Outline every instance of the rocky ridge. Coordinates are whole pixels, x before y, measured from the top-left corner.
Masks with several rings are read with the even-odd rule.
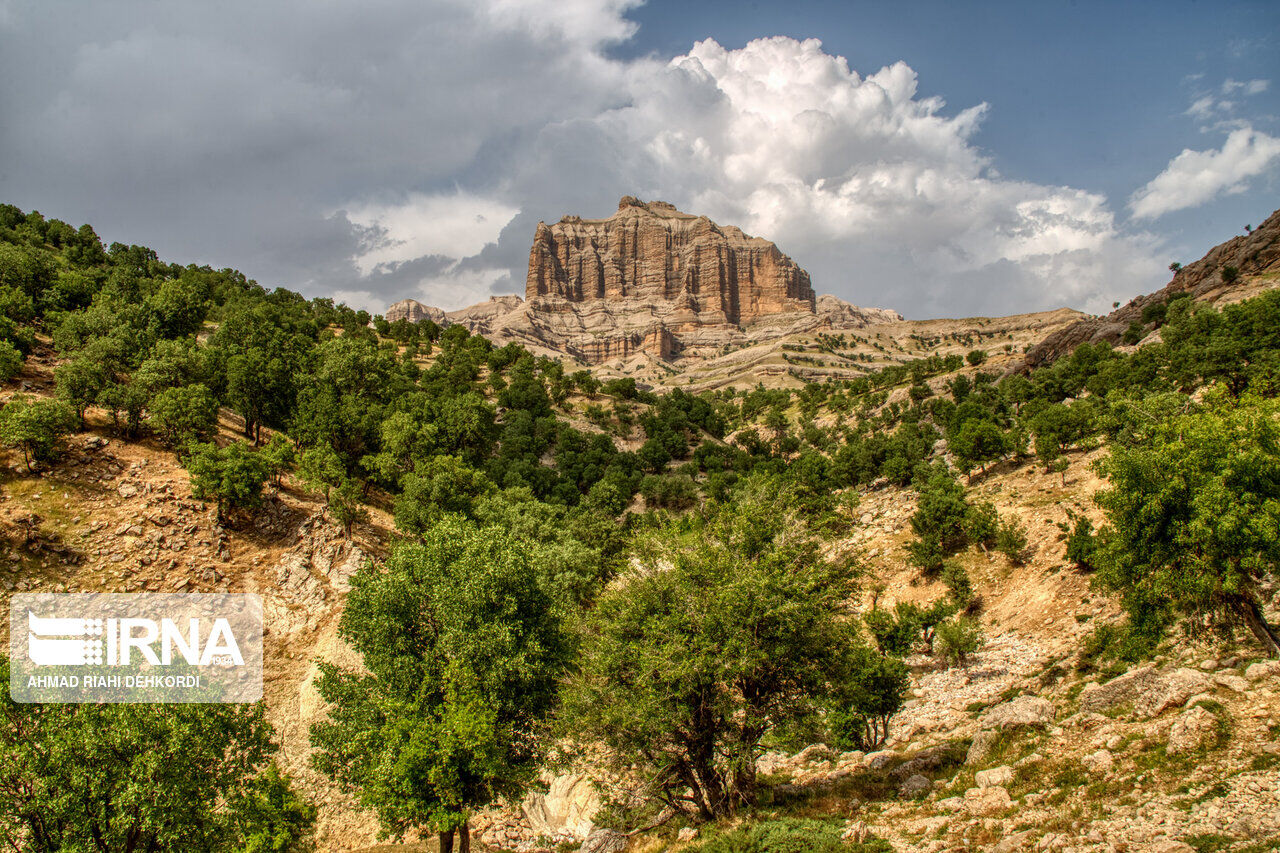
[[[1143,309],[1150,305],[1165,303],[1173,297],[1188,293],[1195,301],[1213,304],[1226,304],[1239,301],[1266,289],[1280,285],[1280,210],[1276,210],[1261,225],[1246,234],[1237,236],[1213,248],[1200,259],[1176,270],[1170,282],[1159,291],[1138,296],[1103,317],[1086,318],[1052,333],[1027,353],[1021,369],[1027,369],[1048,363],[1086,343],[1118,343],[1132,323],[1141,322]]]
[[[644,354],[663,361],[710,358],[731,348],[808,330],[861,328],[871,323],[902,320],[893,310],[860,308],[831,296],[816,296],[807,273],[769,241],[685,212],[663,201],[643,202],[627,195],[612,216],[599,220],[567,215],[554,224],[538,223],[530,253],[525,298],[498,295],[485,303],[446,313],[405,299],[387,309],[386,320],[421,318],[459,324],[502,343],[516,341],[537,351],[566,355],[592,365]]]

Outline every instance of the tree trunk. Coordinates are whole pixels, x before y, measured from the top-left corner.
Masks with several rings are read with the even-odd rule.
[[[1253,634],[1264,647],[1272,658],[1280,658],[1280,635],[1266,620],[1259,605],[1253,596],[1242,596],[1233,603],[1233,608],[1242,619]]]
[[[438,833],[439,847],[440,853],[453,853],[454,843],[454,830],[450,830]]]
[[[465,820],[458,829],[459,845],[459,853],[470,853],[470,847],[469,824]]]

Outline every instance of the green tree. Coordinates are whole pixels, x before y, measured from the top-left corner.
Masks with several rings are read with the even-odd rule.
[[[710,507],[705,521],[691,529],[676,521],[660,528],[640,550],[639,566],[603,594],[589,616],[580,671],[571,685],[569,723],[583,742],[604,744],[616,763],[642,773],[670,806],[709,817],[731,813],[752,802],[756,792],[755,764],[762,739],[775,728],[808,718],[851,677],[852,651],[860,646],[853,622],[842,615],[852,584],[849,567],[828,557],[794,512],[788,490],[773,479],[755,477],[744,486],[733,503]]]
[[[216,501],[219,520],[225,520],[231,508],[243,509],[258,506],[261,502],[263,487],[269,475],[268,463],[244,442],[233,442],[224,448],[212,443],[188,445],[187,456],[184,463],[189,473],[193,494],[198,499]]]
[[[995,423],[984,419],[970,419],[965,421],[955,436],[949,440],[948,444],[963,471],[970,471],[974,465],[980,465],[983,474],[987,464],[1003,457],[1006,452],[1006,444],[1004,434]]]
[[[282,479],[284,475],[294,470],[297,465],[297,455],[293,444],[283,433],[275,433],[259,451],[262,458],[268,465],[273,486],[278,489],[282,484]]]
[[[323,494],[327,503],[332,488],[342,484],[346,478],[346,471],[336,451],[327,443],[303,450],[298,463],[298,475],[307,490]]]
[[[206,386],[199,383],[162,390],[153,397],[148,407],[147,424],[158,433],[166,444],[173,448],[182,448],[189,443],[209,440],[217,430],[218,403]]]
[[[22,353],[10,342],[6,340],[0,340],[0,383],[6,383],[13,379],[21,370],[24,361]]]
[[[451,518],[428,531],[422,543],[397,546],[383,570],[369,563],[354,576],[338,632],[363,656],[364,671],[357,672],[322,663],[318,689],[330,706],[329,719],[312,727],[316,767],[356,794],[361,803],[377,811],[384,833],[398,838],[414,828],[439,832],[442,851],[452,850],[455,830],[467,847],[469,816],[500,797],[518,796],[535,777],[541,752],[539,725],[555,701],[557,680],[568,658],[568,645],[554,606],[538,584],[538,568],[529,548],[501,528],[485,528]]]
[[[0,411],[0,443],[21,451],[28,471],[32,470],[33,461],[47,461],[55,458],[60,440],[74,429],[78,420],[73,409],[62,401],[50,400],[34,400],[22,395],[16,395]]]
[[[59,398],[73,405],[78,421],[83,422],[86,409],[95,402],[99,394],[108,383],[110,378],[100,362],[86,354],[82,354],[55,368],[54,375]]]
[[[1271,656],[1280,656],[1280,636],[1263,615],[1260,585],[1280,567],[1280,401],[1246,398],[1236,405],[1218,393],[1212,409],[1170,419],[1145,442],[1115,449],[1098,467],[1112,485],[1095,498],[1108,517],[1095,558],[1102,582],[1120,591],[1124,604],[1136,621],[1144,613],[1169,607],[1184,614],[1207,614],[1245,625]]]
[[[314,809],[299,798],[269,760],[277,749],[261,704],[164,705],[160,704],[22,704],[11,701],[6,690],[0,698],[0,835],[16,850],[46,853],[57,851],[202,851],[209,853],[232,850],[278,853],[295,850],[314,820]],[[0,676],[8,682],[8,660],[0,657]]]

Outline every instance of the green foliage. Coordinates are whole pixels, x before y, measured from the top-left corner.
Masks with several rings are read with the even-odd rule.
[[[975,465],[981,465],[984,471],[987,464],[1003,457],[1008,452],[1004,434],[996,424],[988,420],[971,419],[965,421],[955,436],[949,439],[949,446],[963,470],[968,471]]]
[[[1221,276],[1223,283],[1228,284],[1234,283],[1239,278],[1239,270],[1237,267],[1230,265],[1225,265],[1221,271]]]
[[[640,491],[649,507],[675,509],[687,509],[697,501],[698,489],[692,479],[685,475],[676,474],[646,475],[641,484]]]
[[[270,474],[270,468],[266,460],[244,443],[234,442],[224,447],[211,443],[188,445],[184,464],[189,472],[193,494],[198,499],[216,501],[219,517],[225,519],[229,510],[250,508],[260,505],[264,485]]]
[[[876,653],[862,645],[851,650],[844,677],[836,686],[827,702],[826,722],[831,732],[832,742],[838,749],[871,751],[880,748],[888,737],[890,720],[901,708],[910,685],[908,670],[898,657]]]
[[[1026,529],[1016,517],[1007,516],[1000,519],[997,529],[995,539],[996,549],[1001,553],[1014,565],[1021,565],[1025,562],[1028,543]]]
[[[1084,639],[1079,658],[1079,668],[1083,670],[1098,668],[1099,664],[1108,661],[1132,663],[1147,659],[1154,655],[1163,637],[1168,624],[1168,616],[1161,612],[1145,611],[1122,621],[1098,624]]]
[[[978,349],[967,352],[966,359],[969,365],[974,366],[980,365],[986,361],[987,357],[986,351]]]
[[[947,561],[940,576],[949,591],[951,600],[958,609],[965,609],[974,604],[975,598],[971,580],[967,572],[962,565],[954,561]]]
[[[9,341],[0,339],[0,383],[6,383],[13,379],[21,370],[24,361],[23,354]]]
[[[1108,520],[1096,558],[1101,582],[1119,591],[1131,615],[1169,606],[1185,614],[1203,614],[1245,625],[1271,654],[1280,655],[1280,638],[1263,616],[1258,586],[1280,566],[1280,401],[1251,399],[1233,403],[1220,397],[1212,409],[1171,419],[1156,430],[1147,442],[1116,448],[1098,467],[1112,485],[1096,497]]]
[[[420,472],[405,475],[403,482],[403,492],[396,498],[394,511],[397,528],[407,533],[421,533],[429,529],[446,513],[471,515],[477,498],[492,490],[494,486],[483,473],[469,466],[459,458],[451,456],[435,456],[422,466]]]
[[[1059,525],[1066,538],[1065,557],[1080,569],[1094,569],[1094,560],[1098,545],[1098,540],[1094,533],[1093,524],[1087,516],[1068,510],[1068,521]]]
[[[939,570],[946,555],[963,546],[967,541],[966,525],[970,515],[970,508],[965,498],[963,486],[944,467],[933,467],[920,485],[916,511],[911,518],[911,527],[917,538],[909,547],[913,562],[928,574]]]
[[[284,434],[276,433],[269,440],[259,451],[260,456],[267,465],[272,482],[278,488],[281,484],[283,476],[297,468],[297,455],[293,445]]]
[[[10,701],[7,691],[0,698],[0,763],[5,769],[0,807],[0,834],[23,851],[112,850],[255,851],[281,853],[298,850],[314,818],[314,808],[301,799],[269,760],[276,748],[261,704],[162,705],[158,704],[21,704]],[[8,681],[8,660],[0,658],[0,676]]]
[[[449,519],[426,531],[421,544],[400,544],[382,570],[369,563],[355,575],[338,632],[362,655],[364,672],[322,663],[318,689],[330,707],[329,719],[312,727],[316,767],[356,794],[361,803],[375,810],[385,833],[399,838],[412,829],[450,832],[499,797],[519,797],[535,776],[542,749],[538,726],[555,701],[557,681],[570,651],[552,601],[539,587],[537,562],[529,548],[503,529]]]
[[[197,383],[189,385],[164,389],[153,397],[148,407],[147,424],[157,432],[169,447],[181,448],[192,442],[208,441],[216,432],[218,411],[217,401],[205,385]]]
[[[26,469],[31,470],[33,461],[49,461],[55,458],[60,440],[74,429],[78,420],[74,411],[65,402],[49,400],[33,400],[22,395],[15,395],[0,411],[0,444],[22,451]]]
[[[794,512],[788,491],[774,480],[750,477],[734,503],[709,507],[705,519],[671,522],[656,530],[639,552],[641,566],[601,596],[587,620],[580,674],[573,680],[570,704],[573,728],[584,741],[603,743],[620,766],[634,766],[668,801],[708,817],[732,812],[755,799],[755,751],[762,737],[778,726],[816,713],[818,703],[848,677],[857,640],[851,625],[838,615],[851,588],[848,568],[828,558]]]
[[[964,665],[970,656],[981,647],[983,640],[982,632],[976,620],[966,616],[958,616],[937,624],[935,642],[936,655],[951,666]]]

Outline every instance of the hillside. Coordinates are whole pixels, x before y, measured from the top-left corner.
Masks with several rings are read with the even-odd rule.
[[[474,540],[489,563],[527,572],[524,602],[545,602],[547,625],[562,618],[582,654],[556,671],[559,764],[503,758],[551,786],[466,811],[478,850],[582,850],[746,850],[750,831],[797,835],[817,850],[833,832],[847,850],[1259,851],[1280,845],[1280,665],[1249,625],[1197,584],[1154,588],[1094,531],[1123,536],[1123,508],[1096,501],[1122,473],[1098,465],[1125,454],[1162,453],[1159,483],[1174,464],[1250,454],[1243,477],[1226,468],[1209,505],[1186,508],[1226,519],[1274,519],[1276,341],[1280,303],[1273,292],[1276,217],[1177,274],[1186,288],[1132,303],[1146,324],[1137,347],[1090,344],[1078,312],[914,322],[878,318],[852,329],[805,328],[686,364],[640,355],[584,370],[454,327],[407,324],[376,331],[351,309],[260,288],[238,273],[166,264],[144,247],[102,246],[89,232],[6,207],[0,221],[0,363],[13,365],[1,389],[0,596],[23,591],[257,591],[267,602],[265,706],[291,786],[315,805],[315,850],[436,850],[436,840],[378,847],[379,816],[315,764],[310,728],[336,711],[320,694],[323,661],[357,672],[369,664],[338,633],[354,577],[370,559],[369,584],[420,554]],[[617,678],[633,662],[667,660],[650,672],[655,682],[699,665],[756,667],[760,658],[865,680],[862,695],[834,694],[825,678],[782,687],[772,721],[748,747],[757,789],[738,809],[701,814],[671,781],[651,751],[613,739],[634,724],[664,750],[664,718],[644,682]],[[1271,626],[1280,623],[1280,578],[1262,524],[1231,529],[1212,548],[1247,542],[1248,591]],[[231,448],[270,463],[240,506],[201,474]],[[697,632],[642,629],[716,609],[755,615],[711,624],[708,647],[686,647]],[[47,447],[12,427],[36,404],[54,420]],[[20,710],[8,705],[0,748],[19,755]],[[726,691],[720,726],[745,718],[738,694]],[[1043,357],[1020,374],[1022,352],[1047,336]],[[24,833],[4,793],[0,827]],[[528,621],[483,636],[498,649]],[[729,596],[739,571],[760,582]],[[776,627],[768,655],[749,644]],[[690,594],[700,571],[726,573]],[[602,637],[630,644],[612,658]],[[381,736],[360,740],[371,753],[388,742]],[[1226,261],[1241,263],[1223,291]],[[836,725],[846,704],[863,713]],[[798,648],[791,637],[826,638]]]

